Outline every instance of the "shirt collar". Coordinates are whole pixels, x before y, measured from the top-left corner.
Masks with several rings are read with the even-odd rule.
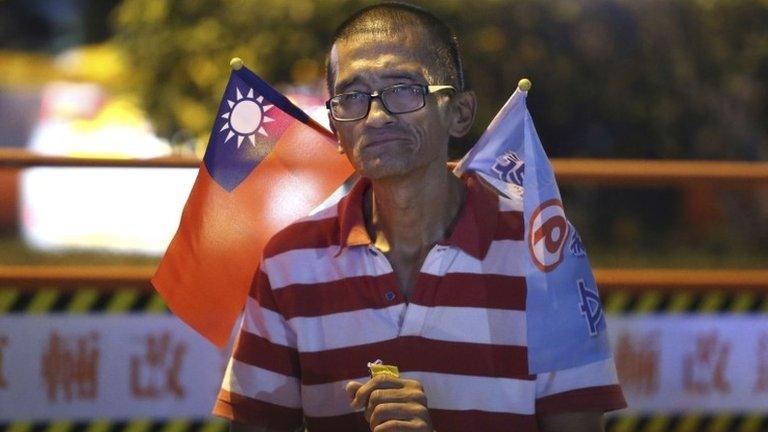
[[[473,173],[465,175],[462,179],[467,187],[467,192],[463,206],[455,222],[451,235],[437,243],[457,247],[477,259],[482,260],[487,253],[493,240],[497,224],[499,199],[497,194],[489,188]],[[363,198],[370,185],[370,180],[361,177],[354,185],[349,193],[339,201],[338,206],[340,237],[339,255],[345,248],[353,246],[370,245],[372,242],[366,228],[363,212]]]
[[[499,201],[498,195],[484,184],[473,172],[461,177],[467,187],[467,192],[464,203],[450,236],[439,243],[440,244],[458,247],[476,259],[481,260],[486,256],[494,237],[497,225]]]

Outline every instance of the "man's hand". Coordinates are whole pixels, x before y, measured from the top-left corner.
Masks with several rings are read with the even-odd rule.
[[[427,399],[422,386],[418,381],[414,380],[398,378],[386,375],[378,375],[364,384],[353,381],[347,383],[346,390],[350,397],[352,407],[357,409],[365,407],[365,417],[373,432],[397,432],[404,431],[433,432],[432,424],[427,407]]]

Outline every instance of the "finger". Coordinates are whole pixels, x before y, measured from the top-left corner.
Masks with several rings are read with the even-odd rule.
[[[414,421],[396,420],[389,420],[379,425],[372,429],[372,432],[413,432],[430,431],[430,427],[425,422],[418,420]]]
[[[403,386],[402,380],[388,375],[377,375],[360,387],[357,391],[350,405],[355,408],[361,408],[366,406],[371,392],[378,389],[402,388]]]
[[[409,414],[405,419],[420,418],[428,418],[428,412],[426,398],[422,393],[415,392],[411,390],[401,389],[376,389],[371,394],[365,412],[365,418],[369,423],[373,425],[374,413],[380,409],[391,409],[394,404]],[[387,408],[378,408],[383,405]]]
[[[416,404],[425,407],[427,406],[427,399],[425,394],[421,390],[413,388],[383,389],[379,388],[375,389],[370,393],[366,407],[365,416],[366,420],[369,420],[373,409],[375,409],[377,405],[385,403],[399,403]]]
[[[363,384],[359,382],[353,381],[349,381],[345,386],[345,390],[347,393],[350,399],[354,399],[355,395],[360,388]]]
[[[403,385],[403,387],[415,389],[419,391],[423,391],[424,390],[422,385],[420,381],[411,379],[401,379],[401,381]]]
[[[368,420],[371,428],[373,429],[380,424],[392,420],[410,420],[416,417],[413,407],[407,404],[399,403],[382,403],[372,408],[370,416]]]
[[[369,396],[367,406],[374,407],[379,404],[386,403],[403,403],[414,402],[419,403],[426,402],[425,397],[422,393],[409,389],[404,388],[384,389],[379,388],[371,392]]]
[[[367,421],[370,425],[372,413],[376,406],[378,402],[382,399],[380,395],[383,391],[386,391],[386,389],[374,389],[370,394],[367,403],[365,407],[365,411],[364,416]]]

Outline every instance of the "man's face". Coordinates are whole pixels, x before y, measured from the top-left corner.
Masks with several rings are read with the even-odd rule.
[[[363,176],[374,179],[402,176],[432,164],[445,165],[447,157],[447,144],[449,139],[446,92],[427,95],[425,108],[412,112],[401,114],[389,114],[378,99],[373,100],[367,117],[356,121],[344,122],[332,120],[340,142],[353,166]],[[357,91],[372,93],[396,84],[415,84],[430,85],[447,84],[426,81],[429,74],[424,60],[423,33],[415,29],[404,29],[403,36],[396,41],[389,41],[374,37],[360,36],[337,42],[332,49],[330,61],[335,74],[333,94]]]

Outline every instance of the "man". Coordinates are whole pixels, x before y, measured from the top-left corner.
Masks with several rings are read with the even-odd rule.
[[[524,282],[522,201],[500,197],[475,178],[458,179],[446,167],[449,138],[463,136],[471,128],[477,106],[474,93],[465,90],[456,40],[445,24],[423,10],[404,4],[383,4],[360,10],[338,28],[328,61],[329,114],[340,145],[361,178],[339,204],[287,227],[270,241],[253,283],[242,329],[214,412],[233,420],[232,430],[265,431],[301,430],[305,425],[311,431],[601,431],[602,411],[625,407],[611,359],[567,370],[532,375],[527,368]],[[382,375],[367,380],[365,363],[379,359],[401,367],[401,377]]]

